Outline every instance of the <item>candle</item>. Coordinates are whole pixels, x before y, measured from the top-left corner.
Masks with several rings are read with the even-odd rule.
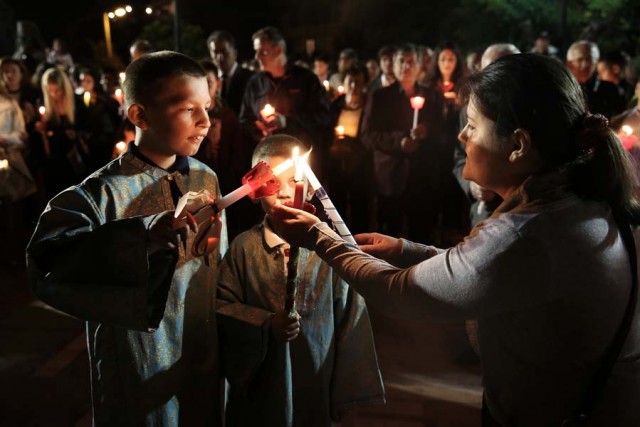
[[[414,109],[413,124],[412,128],[416,128],[418,123],[418,118],[419,110],[423,108],[425,102],[425,98],[420,96],[415,96],[410,98],[410,102],[413,109]]]
[[[344,127],[345,126],[339,125],[335,128],[335,133],[338,139],[344,139],[345,135],[345,131]]]
[[[45,121],[46,108],[44,106],[40,106],[38,110],[40,115],[41,121]]]
[[[4,170],[9,168],[9,164],[7,159],[0,159],[0,170]]]
[[[303,205],[304,199],[304,189],[303,174],[303,170],[301,166],[301,160],[299,156],[299,147],[293,147],[292,158],[294,165],[295,170],[294,175],[295,189],[293,207],[297,209],[301,209]]]
[[[220,199],[211,202],[193,215],[195,222],[199,224],[211,218],[224,209],[228,207],[242,198],[248,195],[252,198],[258,198],[277,193],[278,185],[274,178],[282,173],[294,165],[292,160],[288,159],[272,169],[264,162],[258,162],[242,179],[243,185]],[[175,212],[173,228],[178,229],[187,226],[187,217],[183,215],[183,211],[186,206],[189,199],[188,193],[181,198],[176,206]]]
[[[632,127],[628,125],[623,125],[618,135],[618,137],[621,142],[623,146],[626,150],[631,150],[638,142],[638,136],[634,135],[634,131]]]
[[[89,91],[85,91],[83,95],[83,100],[86,107],[89,107],[91,102],[91,94]]]
[[[343,220],[326,192],[313,172],[310,166],[306,162],[302,162],[302,167],[311,187],[322,204],[329,218],[332,222],[337,232],[343,239],[349,243],[356,244],[354,239],[346,224]]]
[[[341,95],[345,93],[345,91],[344,86],[340,85],[337,87],[337,91],[339,95]]]
[[[115,145],[114,150],[114,157],[116,157],[121,154],[124,153],[127,147],[127,145],[124,141],[120,141]]]
[[[118,88],[117,88],[114,93],[114,98],[121,104],[123,103],[124,97],[122,89]]]
[[[261,109],[260,114],[263,120],[268,123],[273,120],[274,120],[276,111],[274,107],[269,104],[266,104],[262,110]]]
[[[126,76],[125,72],[120,72],[119,75],[120,82],[123,83],[125,80]]]
[[[323,85],[326,91],[330,91],[330,84],[328,80],[324,80],[323,83]]]

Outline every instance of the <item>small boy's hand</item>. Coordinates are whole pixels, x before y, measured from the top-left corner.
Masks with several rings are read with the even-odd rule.
[[[274,314],[271,320],[271,330],[276,339],[284,342],[293,340],[299,335],[300,329],[300,316],[296,314],[296,318],[289,318],[286,310]]]
[[[410,154],[416,151],[418,147],[418,141],[409,137],[406,137],[401,140],[401,150],[403,153]]]
[[[178,235],[173,229],[174,211],[165,211],[155,216],[155,217],[151,222],[148,229],[148,234],[151,245],[152,248],[173,249],[178,247]]]

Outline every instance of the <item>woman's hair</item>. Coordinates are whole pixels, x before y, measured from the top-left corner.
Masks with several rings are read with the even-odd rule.
[[[62,88],[64,95],[64,113],[71,124],[75,123],[75,98],[72,83],[63,68],[59,67],[54,67],[46,70],[42,76],[41,84],[46,110],[46,120],[60,121],[60,119],[48,94],[47,87],[50,84],[55,84]]]
[[[456,55],[456,65],[452,73],[450,81],[454,83],[459,83],[464,76],[465,72],[465,61],[456,45],[451,42],[443,42],[437,46],[433,54],[431,62],[429,66],[429,72],[428,85],[431,87],[436,87],[438,83],[442,78],[439,66],[439,55],[445,50],[450,50]]]
[[[528,131],[532,142],[541,156],[546,171],[564,171],[568,173],[575,192],[583,198],[608,202],[617,218],[635,224],[640,224],[640,203],[637,198],[635,173],[630,159],[614,132],[607,125],[607,120],[603,116],[589,114],[581,87],[567,68],[554,59],[534,54],[507,55],[492,63],[481,72],[471,76],[463,89],[463,97],[472,99],[480,112],[495,123],[495,131],[498,139],[504,139],[520,128]]]

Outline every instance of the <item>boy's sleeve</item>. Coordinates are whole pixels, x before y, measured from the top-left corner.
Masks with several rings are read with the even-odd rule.
[[[336,352],[331,387],[331,413],[334,420],[339,421],[346,410],[357,405],[380,404],[385,403],[383,383],[379,369],[369,316],[363,298],[334,273],[334,312]]]
[[[272,313],[267,310],[246,304],[246,290],[248,286],[247,261],[247,254],[240,245],[234,242],[224,257],[221,265],[217,287],[217,322],[220,344],[223,374],[235,390],[246,390],[253,376],[263,362],[267,352],[270,335]]]
[[[178,257],[177,249],[149,245],[148,228],[156,216],[130,218],[106,222],[89,196],[79,187],[73,187],[63,192],[51,200],[41,217],[27,249],[27,261],[29,285],[38,298],[53,307],[84,320],[118,325],[126,328],[147,331],[157,328],[164,313],[164,308]]]

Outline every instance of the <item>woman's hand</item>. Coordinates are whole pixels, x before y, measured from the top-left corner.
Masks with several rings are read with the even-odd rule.
[[[402,252],[402,243],[399,239],[378,233],[364,233],[355,235],[354,238],[362,251],[376,257],[384,260],[394,265],[399,265]]]
[[[293,246],[305,247],[311,249],[307,241],[307,236],[311,228],[321,221],[315,216],[302,210],[291,208],[280,204],[273,206],[273,215],[271,218],[271,223],[275,230],[282,238]]]

